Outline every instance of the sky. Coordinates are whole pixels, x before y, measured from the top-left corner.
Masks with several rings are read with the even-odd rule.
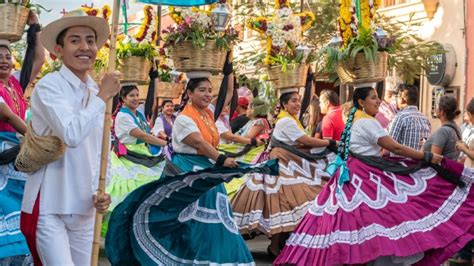
[[[61,12],[64,8],[67,11],[69,11],[80,8],[80,6],[86,4],[90,6],[92,2],[95,7],[101,7],[105,4],[108,4],[112,9],[113,1],[111,0],[71,0],[67,1],[63,0],[64,1],[56,0],[32,0],[32,3],[39,4],[43,6],[48,9],[52,9],[50,13],[42,11],[40,17],[40,23],[44,26],[50,22],[61,17]],[[129,13],[142,9],[142,5],[133,0],[131,0],[129,5],[130,7]]]

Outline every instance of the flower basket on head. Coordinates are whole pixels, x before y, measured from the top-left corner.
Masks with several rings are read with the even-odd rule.
[[[191,41],[180,42],[174,46],[170,47],[170,55],[176,69],[183,72],[198,71],[208,71],[215,74],[221,72],[223,68],[228,50],[218,48],[216,44],[215,40],[206,40],[204,48],[194,47]]]
[[[270,17],[259,17],[248,20],[248,27],[266,36],[267,41],[266,54],[263,61],[268,78],[274,90],[279,90],[289,88],[297,88],[305,86],[309,64],[315,59],[314,51],[310,48],[303,44],[303,32],[309,29],[315,20],[315,15],[311,12],[296,13],[291,10],[290,0],[275,0],[275,9],[274,14]]]
[[[212,88],[212,95],[215,96],[219,94],[220,87],[224,77],[222,74],[218,74],[220,75],[214,75],[209,78]]]
[[[377,61],[367,60],[364,53],[358,53],[355,57],[339,63],[336,68],[337,73],[340,79],[342,84],[354,84],[363,83],[378,82],[384,80],[386,76],[387,72],[388,52],[378,52]]]
[[[303,63],[292,66],[289,66],[286,71],[282,71],[281,66],[277,65],[278,66],[273,66],[268,68],[268,76],[273,88],[279,90],[289,88],[304,87],[306,83],[307,74],[309,65],[304,63]]]
[[[29,9],[21,5],[17,4],[0,4],[0,39],[5,39],[11,42],[15,42],[21,39],[28,19]]]
[[[121,63],[119,67],[121,74],[120,81],[135,82],[142,84],[148,80],[148,74],[151,68],[151,62],[147,58],[138,56],[132,56],[126,57],[121,59]]]
[[[184,89],[184,84],[182,83],[162,82],[158,82],[157,87],[157,97],[161,98],[174,99],[180,98]]]
[[[232,46],[238,38],[238,32],[227,24],[231,14],[227,9],[222,0],[221,3],[212,11],[196,7],[190,8],[178,8],[170,7],[170,16],[177,23],[163,31],[165,42],[161,54],[168,54],[173,61],[174,67],[178,70],[183,72],[200,71],[204,71],[216,74],[222,72],[227,54],[232,48]],[[214,16],[223,16],[224,20],[218,19]]]

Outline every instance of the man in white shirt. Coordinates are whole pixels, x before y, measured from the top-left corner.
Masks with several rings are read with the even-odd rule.
[[[37,265],[90,265],[95,211],[106,211],[110,203],[110,196],[96,197],[95,193],[98,184],[105,106],[105,102],[112,98],[121,88],[115,75],[109,74],[105,76],[99,89],[88,73],[94,62],[98,51],[107,41],[109,34],[109,26],[103,18],[87,16],[83,11],[77,10],[65,14],[64,17],[51,23],[44,28],[41,40],[47,50],[62,60],[63,64],[60,70],[47,75],[38,82],[31,98],[32,126],[35,133],[39,135],[56,135],[68,146],[63,157],[28,175],[22,206],[21,227]]]

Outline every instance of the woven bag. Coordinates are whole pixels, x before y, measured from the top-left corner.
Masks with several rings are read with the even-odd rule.
[[[15,161],[15,165],[18,171],[28,173],[34,172],[48,164],[57,160],[63,156],[67,146],[58,136],[38,136],[34,131],[30,123],[28,123],[28,129],[21,141],[20,147],[21,145],[20,151]]]

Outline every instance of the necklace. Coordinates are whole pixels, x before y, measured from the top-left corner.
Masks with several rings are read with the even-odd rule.
[[[207,127],[211,132],[211,143],[215,143],[215,137],[213,136],[217,135],[218,137],[217,129],[215,124],[213,120],[209,118],[209,114],[207,112],[203,111],[200,110],[195,107],[196,111],[198,112],[201,119],[205,124]]]
[[[12,101],[17,115],[20,115],[20,107],[18,99],[18,95],[16,93],[12,88],[11,84],[9,82],[8,85],[5,86],[5,88],[10,97]]]

